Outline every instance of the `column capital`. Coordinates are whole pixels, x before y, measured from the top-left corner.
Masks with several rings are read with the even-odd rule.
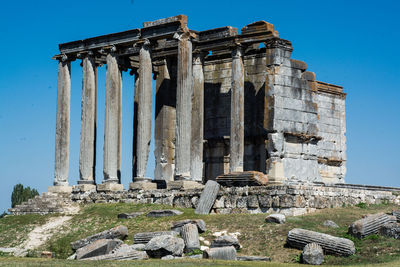
[[[193,65],[203,65],[204,61],[204,58],[208,53],[199,49],[195,49],[193,52]]]
[[[266,49],[271,49],[278,48],[286,50],[292,52],[293,50],[293,48],[291,42],[287,40],[279,38],[270,38],[272,39],[268,39],[265,43],[264,42]]]
[[[242,57],[244,53],[244,49],[243,46],[242,46],[238,44],[239,45],[234,46],[232,50],[232,59],[238,58]]]
[[[179,41],[190,40],[190,41],[196,38],[196,34],[192,32],[190,32],[187,28],[187,30],[182,32],[178,32],[174,33],[173,38]]]

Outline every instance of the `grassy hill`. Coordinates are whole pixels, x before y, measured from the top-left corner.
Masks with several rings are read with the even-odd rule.
[[[172,217],[150,218],[143,215],[136,218],[125,220],[117,218],[117,214],[123,212],[148,211],[156,209],[171,208],[170,206],[156,205],[138,205],[118,203],[119,204],[95,204],[83,206],[79,214],[73,215],[73,218],[55,232],[52,237],[36,250],[47,250],[55,252],[56,256],[59,260],[51,260],[27,258],[13,258],[6,255],[0,255],[0,265],[15,266],[22,265],[39,266],[94,266],[96,263],[63,260],[73,253],[70,247],[70,242],[118,225],[126,225],[129,230],[129,235],[125,243],[133,244],[133,234],[140,232],[169,230],[171,222],[178,220],[192,218],[199,218],[205,220],[208,230],[200,235],[210,242],[213,238],[212,233],[217,231],[240,232],[239,240],[243,247],[238,255],[247,255],[269,256],[274,261],[267,266],[296,266],[301,252],[300,250],[285,247],[285,242],[288,231],[297,227],[322,232],[336,236],[349,238],[355,242],[356,248],[356,254],[346,258],[326,255],[324,264],[331,265],[355,265],[378,264],[382,266],[400,266],[400,240],[373,235],[361,240],[355,239],[346,234],[348,225],[366,214],[380,212],[389,212],[399,207],[387,204],[369,206],[363,205],[322,210],[308,215],[287,218],[287,223],[282,225],[265,223],[266,214],[228,214],[196,215],[192,209],[180,209],[184,214]],[[20,245],[25,241],[29,232],[36,227],[45,223],[52,217],[60,215],[23,215],[19,216],[10,216],[0,219],[0,247],[12,247]],[[113,266],[125,266],[129,265],[148,266],[187,266],[199,265],[204,266],[265,266],[267,263],[208,261],[188,260],[161,261],[153,260],[139,262],[112,262]],[[323,221],[330,219],[336,222],[341,227],[337,228],[330,228],[323,226]]]

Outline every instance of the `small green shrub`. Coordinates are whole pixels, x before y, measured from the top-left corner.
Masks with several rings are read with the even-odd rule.
[[[190,256],[193,255],[197,255],[204,254],[202,253],[204,252],[199,249],[195,249],[186,254],[186,255]]]
[[[357,204],[354,206],[358,207],[362,209],[366,209],[368,206],[365,202],[361,202]]]

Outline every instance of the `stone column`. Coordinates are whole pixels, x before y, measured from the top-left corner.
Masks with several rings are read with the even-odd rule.
[[[155,122],[155,127],[154,131],[155,141],[155,158],[156,162],[154,174],[154,179],[157,180],[173,181],[174,177],[175,163],[174,165],[175,153],[176,119],[176,58],[165,58],[157,67],[156,93]]]
[[[152,65],[150,51],[150,44],[147,39],[141,46],[139,54],[139,73],[138,96],[138,115],[137,126],[136,167],[137,165],[136,172],[137,178],[145,178],[146,170],[150,148],[152,121]]]
[[[123,186],[120,183],[120,164],[121,142],[122,95],[122,74],[117,61],[116,55],[112,52],[106,56],[107,69],[106,76],[106,89],[105,112],[104,148],[104,160],[103,169],[104,179],[103,184],[97,186],[98,191],[110,190],[122,190]]]
[[[231,119],[230,142],[230,172],[243,172],[244,143],[244,71],[242,53],[242,49],[237,45],[232,52],[232,72],[231,105]]]
[[[193,88],[192,87],[192,43],[190,39],[189,33],[184,33],[178,37],[179,42],[178,47],[177,80],[177,90],[176,113],[176,132],[175,165],[175,179],[182,180],[190,179],[191,174],[190,173],[191,125],[192,101]]]
[[[204,114],[204,86],[203,63],[203,56],[201,52],[197,51],[197,52],[193,54],[193,91],[191,127],[192,127],[191,132],[191,176],[192,180],[202,182],[203,170],[203,156]]]
[[[95,185],[95,172],[96,150],[96,129],[97,89],[97,68],[94,59],[91,55],[87,55],[82,59],[83,77],[82,85],[81,126],[80,153],[80,179],[77,184],[88,185]]]
[[[70,128],[70,98],[71,84],[70,63],[65,56],[59,61],[58,68],[58,79],[57,102],[56,134],[55,157],[54,187],[49,187],[49,192],[65,192],[72,191],[68,183],[69,161]]]

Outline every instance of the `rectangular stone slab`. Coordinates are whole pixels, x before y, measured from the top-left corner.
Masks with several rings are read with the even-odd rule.
[[[210,180],[206,182],[206,184],[204,189],[201,195],[197,206],[195,212],[197,214],[209,214],[210,211],[217,197],[220,187],[220,186],[217,182]]]
[[[115,248],[124,243],[120,240],[118,239],[100,239],[84,247],[78,249],[76,253],[76,257],[78,260],[81,259],[87,258],[104,255],[108,254]]]
[[[114,238],[124,239],[128,234],[128,230],[126,226],[118,226],[113,228],[93,235],[83,239],[73,242],[70,244],[72,248],[72,249],[76,250],[89,244],[97,240],[102,239],[116,239]]]

